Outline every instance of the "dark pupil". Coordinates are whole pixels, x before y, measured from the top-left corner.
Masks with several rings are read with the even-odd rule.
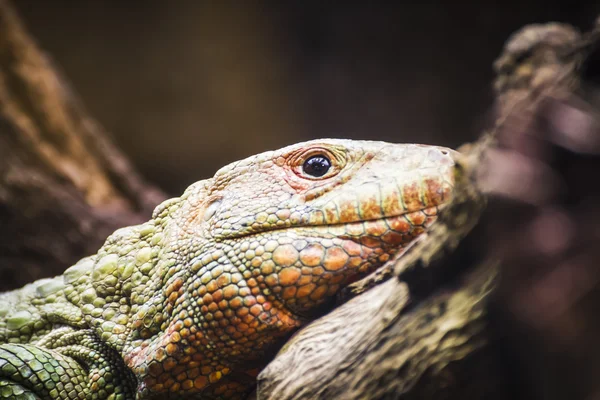
[[[303,165],[303,171],[307,174],[316,177],[320,177],[326,174],[331,167],[331,163],[329,159],[323,156],[313,156],[305,161]]]

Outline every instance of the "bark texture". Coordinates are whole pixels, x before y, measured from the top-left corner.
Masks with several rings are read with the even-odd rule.
[[[25,30],[8,2],[0,0],[0,222],[0,291],[20,286],[35,279],[58,274],[76,260],[97,250],[109,234],[119,227],[140,222],[148,218],[154,206],[165,197],[160,191],[144,182],[127,160],[112,144],[106,133],[87,112],[46,54],[41,51]]]

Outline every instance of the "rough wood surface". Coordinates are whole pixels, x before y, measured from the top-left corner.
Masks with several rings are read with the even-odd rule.
[[[45,54],[41,52],[25,30],[8,2],[0,0],[0,222],[0,291],[20,286],[35,279],[60,273],[69,265],[81,257],[95,252],[107,236],[118,227],[136,223],[148,218],[154,206],[165,197],[160,191],[144,182],[121,153],[112,145],[106,134],[93,118],[88,115],[79,100]]]

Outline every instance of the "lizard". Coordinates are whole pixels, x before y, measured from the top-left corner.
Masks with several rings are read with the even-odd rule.
[[[446,147],[337,139],[322,139],[297,144],[266,152],[224,166],[211,178],[193,183],[184,193],[157,206],[148,222],[114,231],[95,255],[83,258],[59,276],[38,280],[19,289],[0,294],[0,399],[235,399],[247,395],[248,387],[234,378],[239,371],[244,372],[279,340],[305,324],[347,284],[383,265],[391,257],[396,256],[432,225],[452,194],[456,153]]]

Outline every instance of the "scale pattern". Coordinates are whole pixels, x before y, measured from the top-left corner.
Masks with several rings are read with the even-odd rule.
[[[441,147],[344,140],[321,140],[302,143],[235,162],[219,170],[214,177],[191,185],[182,196],[159,204],[149,222],[115,231],[96,255],[82,259],[61,276],[37,281],[16,291],[0,294],[0,399],[240,399],[253,384],[251,364],[262,357],[271,344],[307,322],[315,310],[329,301],[344,285],[382,265],[433,224],[440,209],[450,198],[453,182],[453,151]],[[327,160],[326,168],[314,175],[306,166],[308,159]]]

